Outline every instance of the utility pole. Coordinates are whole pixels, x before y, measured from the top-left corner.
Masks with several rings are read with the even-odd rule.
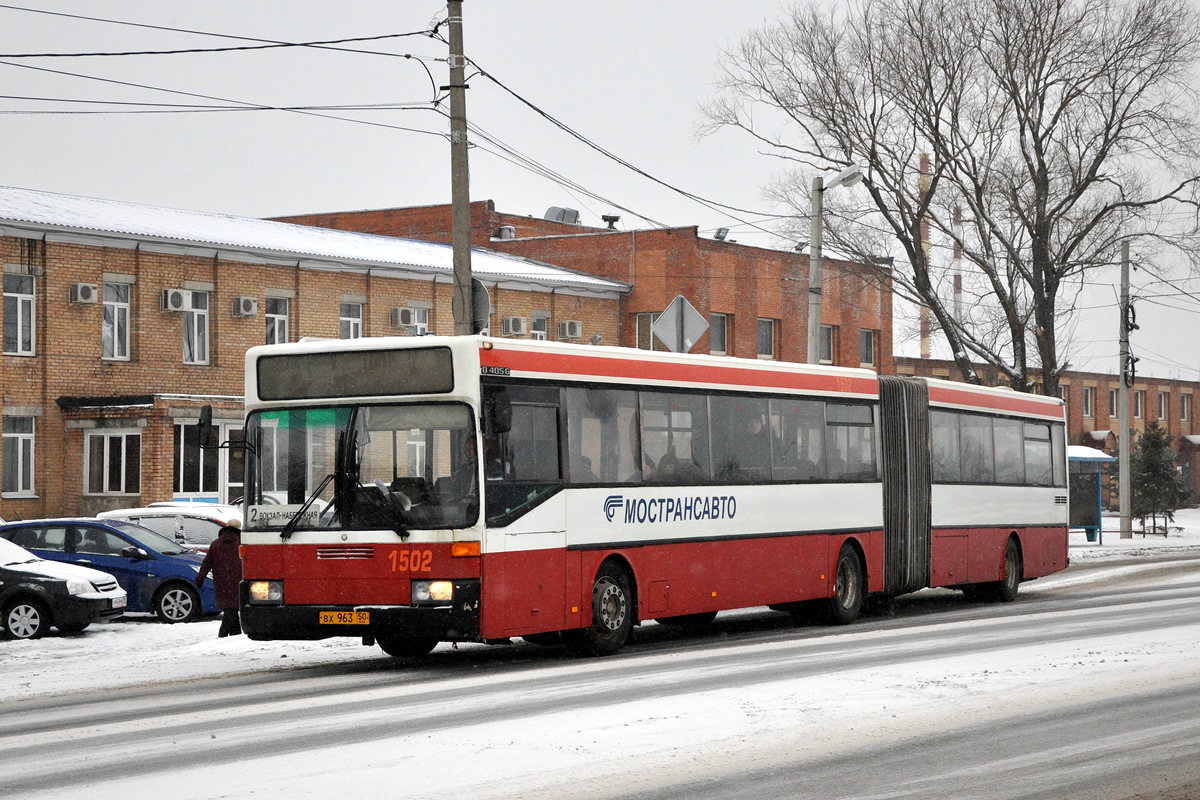
[[[807,364],[819,364],[820,320],[822,301],[822,282],[823,196],[825,187],[821,175],[812,179],[811,206],[811,223],[809,267],[807,349]]]
[[[469,335],[473,333],[473,298],[472,289],[470,204],[465,89],[465,63],[462,24],[462,0],[448,0],[449,53],[449,86],[440,88],[449,90],[452,199],[452,241],[454,276],[453,310],[455,335]]]
[[[1118,467],[1120,526],[1120,539],[1132,539],[1131,497],[1130,492],[1131,470],[1130,457],[1131,433],[1129,391],[1134,382],[1135,372],[1129,349],[1129,336],[1134,327],[1129,302],[1130,264],[1129,241],[1122,242],[1120,301],[1120,381],[1118,391],[1119,419],[1119,458]]]

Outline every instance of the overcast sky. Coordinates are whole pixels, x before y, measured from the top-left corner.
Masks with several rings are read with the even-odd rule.
[[[337,44],[360,52],[306,48],[158,55],[16,58],[17,54],[105,52],[256,46],[254,39],[304,42],[420,32],[445,16],[445,6],[435,0],[317,2],[313,0],[213,0],[188,4],[126,0],[44,0],[0,7],[0,143],[0,183],[34,189],[249,216],[439,204],[450,201],[448,119],[432,109],[436,88],[448,83],[445,45],[422,35]],[[770,215],[779,212],[763,199],[762,190],[779,164],[732,130],[698,139],[701,103],[711,96],[719,53],[789,4],[780,0],[610,0],[600,3],[517,0],[465,0],[465,53],[518,96],[663,183],[721,203]],[[471,134],[471,198],[493,200],[502,212],[540,216],[552,205],[579,208],[584,224],[601,225],[601,214],[620,214],[619,228],[697,225],[704,236],[728,226],[731,240],[787,248],[791,243],[745,224],[758,218],[705,206],[605,157],[569,136],[489,79],[475,74],[467,94],[468,118],[483,131]],[[1147,301],[1139,307],[1142,329],[1135,339],[1142,373],[1197,378],[1200,358],[1189,343],[1200,301],[1155,298],[1186,310],[1175,312]],[[1103,285],[1089,296],[1075,368],[1112,372],[1117,362],[1115,294]],[[265,110],[183,112],[177,105],[308,107],[308,112]],[[896,330],[897,352],[915,356],[917,343]],[[509,147],[558,179],[517,165]],[[394,106],[368,111],[326,108],[351,104]],[[144,105],[87,105],[78,100],[99,100]],[[116,110],[166,113],[47,113]],[[99,18],[159,28],[95,21]]]

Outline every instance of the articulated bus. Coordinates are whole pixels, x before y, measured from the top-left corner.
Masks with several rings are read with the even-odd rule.
[[[304,342],[249,349],[246,368],[246,491],[243,535],[242,627],[251,638],[308,640],[351,635],[394,656],[424,655],[442,641],[565,643],[581,655],[617,653],[642,621],[703,625],[722,610],[766,606],[807,619],[815,608],[834,624],[855,620],[867,598],[886,598],[928,587],[950,587],[982,599],[1013,600],[1020,583],[1067,567],[1067,483],[1064,406],[1056,399],[933,379],[885,377],[866,370],[476,336],[428,336]]]

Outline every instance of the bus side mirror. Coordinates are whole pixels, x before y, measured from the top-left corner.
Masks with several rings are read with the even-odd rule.
[[[212,409],[211,405],[206,405],[201,408],[198,429],[199,444],[201,448],[209,448],[213,447],[213,438]]]
[[[486,433],[492,435],[509,432],[512,424],[512,407],[507,391],[501,390],[490,393],[484,400],[484,427]]]

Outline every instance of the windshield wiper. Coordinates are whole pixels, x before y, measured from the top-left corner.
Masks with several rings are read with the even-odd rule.
[[[280,537],[285,540],[289,538],[299,524],[305,513],[329,483],[334,477],[334,473],[328,473],[314,491],[306,500],[294,516],[289,520],[280,533]]]

